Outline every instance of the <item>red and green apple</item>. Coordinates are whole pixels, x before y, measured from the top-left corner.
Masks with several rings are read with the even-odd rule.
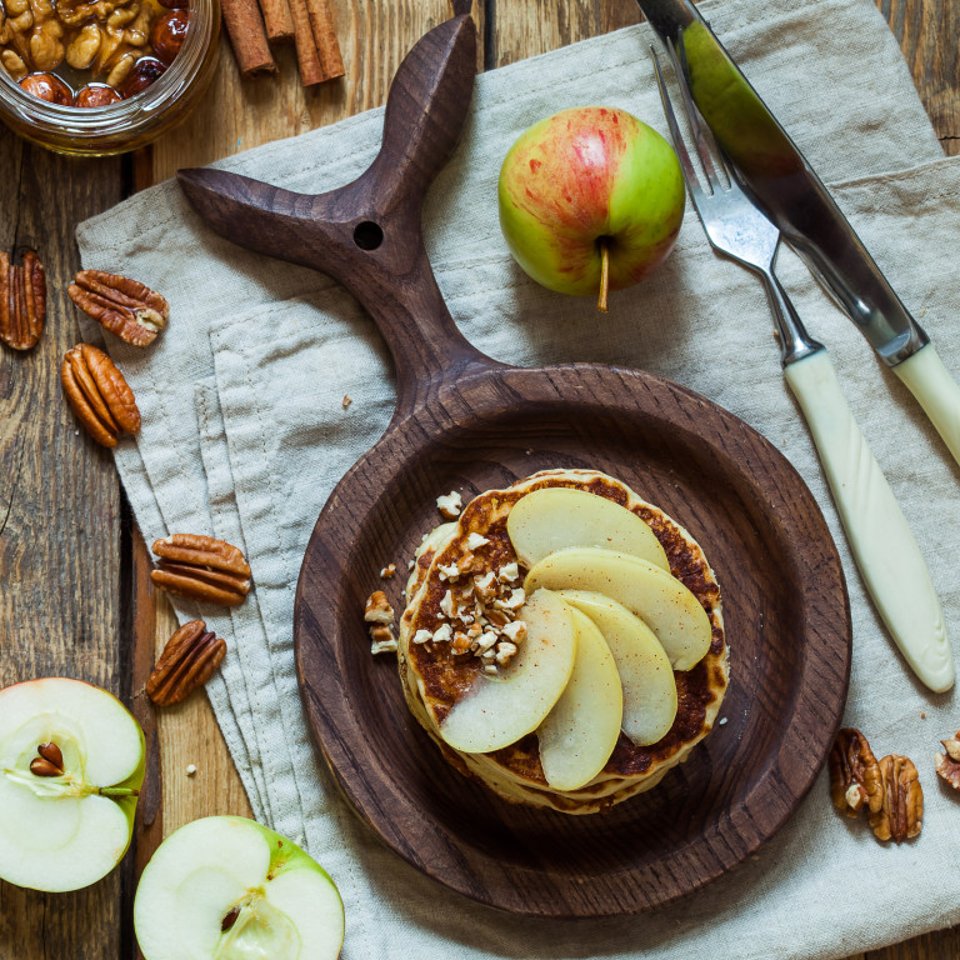
[[[634,285],[658,266],[669,254],[680,228],[685,204],[685,190],[679,162],[671,145],[653,129],[624,110],[605,107],[582,107],[565,110],[533,125],[511,147],[501,169],[498,191],[501,227],[512,254],[527,274],[548,289],[571,295],[597,295],[600,309],[606,310],[607,292]]]

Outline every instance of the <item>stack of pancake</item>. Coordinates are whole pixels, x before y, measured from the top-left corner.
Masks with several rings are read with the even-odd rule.
[[[401,679],[409,709],[455,768],[477,779],[509,801],[576,814],[595,813],[657,785],[669,769],[682,762],[714,726],[728,683],[728,649],[724,633],[719,586],[701,548],[685,529],[618,480],[597,471],[572,469],[543,471],[503,489],[484,492],[470,502],[456,521],[443,523],[423,537],[407,587],[407,606],[401,619],[398,656]],[[572,488],[614,501],[634,513],[649,526],[664,549],[671,573],[696,597],[709,619],[711,638],[706,655],[689,670],[674,670],[678,709],[671,729],[654,744],[635,744],[622,731],[604,768],[590,782],[570,791],[552,788],[544,775],[536,730],[503,748],[485,754],[454,750],[441,736],[441,725],[457,703],[490,673],[497,673],[492,654],[465,655],[449,642],[425,641],[450,621],[449,590],[455,566],[469,564],[468,572],[475,581],[496,583],[490,572],[500,579],[501,596],[512,598],[527,571],[519,560],[506,527],[510,511],[525,495],[549,487]],[[510,617],[521,619],[524,612],[502,605]],[[511,669],[506,656],[501,671]],[[511,643],[493,648],[510,651]]]

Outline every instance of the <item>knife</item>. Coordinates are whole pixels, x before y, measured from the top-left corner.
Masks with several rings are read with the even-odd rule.
[[[661,40],[675,51],[690,87],[692,98],[721,148],[733,163],[740,181],[859,329],[881,359],[913,394],[956,460],[960,464],[960,387],[945,367],[928,337],[906,308],[824,186],[819,177],[726,52],[691,0],[636,0]]]

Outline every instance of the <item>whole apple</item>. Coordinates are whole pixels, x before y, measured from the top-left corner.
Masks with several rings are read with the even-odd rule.
[[[516,261],[535,281],[554,291],[574,295],[597,295],[599,309],[606,310],[607,291],[631,286],[655,269],[668,255],[679,231],[686,201],[681,168],[672,146],[650,127],[623,110],[603,107],[583,107],[564,110],[530,127],[511,147],[501,169],[498,191],[501,228]]]
[[[47,678],[16,684],[0,692],[0,878],[19,886],[50,892],[74,891],[97,882],[118,864],[130,844],[137,801],[145,770],[145,749],[142,729],[127,709],[108,692],[81,681],[63,678]]]

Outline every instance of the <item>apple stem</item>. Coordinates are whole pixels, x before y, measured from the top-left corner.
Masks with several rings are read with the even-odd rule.
[[[603,313],[607,313],[608,307],[609,271],[609,245],[606,238],[599,238],[598,243],[600,248],[601,260],[600,286],[597,306],[599,311]]]
[[[109,787],[107,788],[99,788],[97,792],[102,796],[111,797],[138,797],[140,793],[139,789],[129,788]]]

